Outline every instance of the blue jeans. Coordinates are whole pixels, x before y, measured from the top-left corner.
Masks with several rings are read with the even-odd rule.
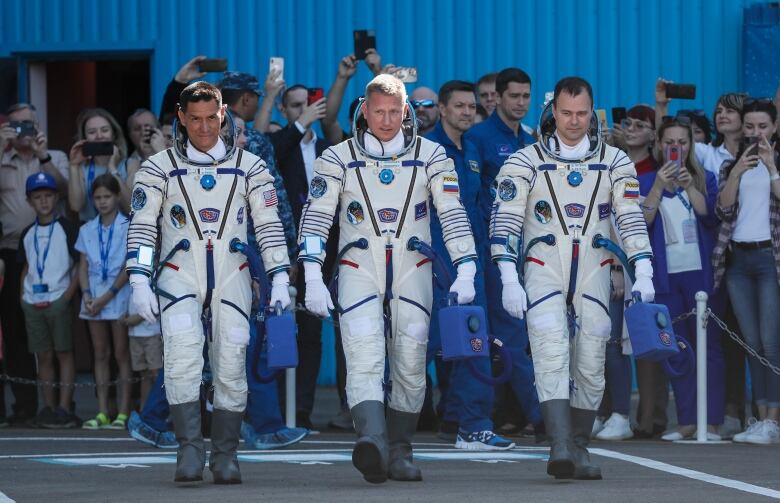
[[[609,311],[612,324],[610,340],[607,345],[605,367],[606,388],[609,392],[609,396],[611,403],[611,411],[628,417],[630,409],[631,379],[631,363],[629,355],[623,355],[622,346],[623,316],[624,309],[622,300],[610,300]]]
[[[164,432],[168,430],[166,422],[169,415],[169,406],[163,385],[164,383],[164,373],[163,368],[160,368],[155,382],[151,388],[146,401],[143,405],[140,415],[141,418],[146,424],[160,432]]]
[[[745,250],[734,247],[728,259],[725,279],[729,294],[741,331],[746,343],[775,366],[780,366],[780,292],[772,247],[750,250]],[[753,397],[757,404],[766,405],[771,408],[780,408],[780,376],[765,367],[755,358],[749,356],[748,360],[753,388]]]

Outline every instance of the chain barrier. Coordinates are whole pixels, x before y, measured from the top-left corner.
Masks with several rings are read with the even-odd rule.
[[[724,331],[732,340],[743,348],[748,354],[756,359],[764,366],[768,368],[777,375],[780,375],[780,368],[772,364],[764,357],[760,355],[734,332],[729,329],[729,327],[708,308],[705,314],[707,319],[712,318],[722,331]]]
[[[0,382],[4,381],[13,384],[44,386],[56,388],[63,388],[67,387],[80,388],[93,388],[98,386],[98,384],[93,382],[80,383],[76,382],[69,384],[58,382],[42,381],[40,380],[9,376],[8,374],[0,374]],[[136,377],[125,380],[121,379],[110,381],[101,386],[116,386],[117,384],[125,382],[129,384],[133,384],[144,380],[140,377]]]

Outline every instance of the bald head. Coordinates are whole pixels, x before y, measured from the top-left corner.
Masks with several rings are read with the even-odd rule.
[[[438,96],[432,89],[422,86],[415,89],[410,96],[410,99],[414,108],[419,124],[418,131],[422,136],[432,130],[439,118],[438,105]]]

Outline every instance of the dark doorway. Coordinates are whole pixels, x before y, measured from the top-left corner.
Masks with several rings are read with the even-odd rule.
[[[126,131],[126,119],[138,108],[149,108],[151,103],[150,92],[150,75],[148,59],[124,59],[116,60],[78,61],[79,60],[52,61],[46,62],[47,100],[47,109],[49,140],[50,147],[68,152],[76,137],[76,119],[82,109],[92,107],[102,107],[109,111]]]

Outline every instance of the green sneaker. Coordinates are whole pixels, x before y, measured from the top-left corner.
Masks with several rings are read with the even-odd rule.
[[[83,429],[94,430],[110,427],[109,420],[106,414],[99,412],[95,418],[85,421],[82,426]]]

